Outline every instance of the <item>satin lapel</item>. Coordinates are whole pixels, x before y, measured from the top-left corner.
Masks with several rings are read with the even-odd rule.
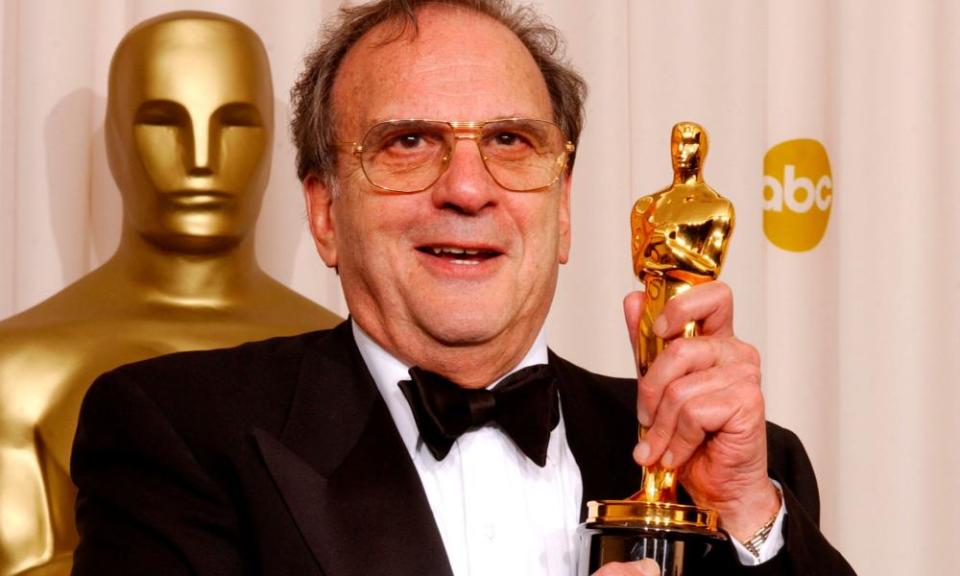
[[[586,502],[591,500],[624,498],[636,491],[640,482],[640,470],[631,458],[637,435],[637,421],[635,416],[636,384],[632,380],[611,378],[592,374],[558,357],[551,350],[548,361],[557,368],[562,412],[569,446],[580,469],[583,486],[583,497],[580,514],[583,521],[586,515]]]
[[[280,439],[258,429],[254,435],[265,463],[316,561],[326,574],[343,576],[384,574],[394,576],[452,575],[440,536],[419,478],[389,413],[354,344],[349,323],[345,322],[305,355],[293,406]]]

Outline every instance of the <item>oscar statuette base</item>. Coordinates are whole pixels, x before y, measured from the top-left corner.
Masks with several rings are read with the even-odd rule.
[[[634,500],[601,500],[588,502],[588,519],[579,529],[580,549],[579,576],[588,576],[608,562],[626,562],[649,558],[654,559],[660,565],[662,576],[682,576],[686,570],[688,575],[698,573],[697,568],[712,547],[726,540],[726,535],[718,530],[716,512],[690,505]]]

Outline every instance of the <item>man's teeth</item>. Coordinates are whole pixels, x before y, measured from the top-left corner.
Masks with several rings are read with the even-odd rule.
[[[474,256],[479,254],[480,250],[464,249],[453,247],[433,247],[432,250],[435,255],[447,254],[454,255],[463,255]]]
[[[448,262],[461,265],[479,265],[481,258],[476,258],[482,251],[475,249],[465,249],[454,247],[432,247],[431,250],[435,256],[453,256]]]

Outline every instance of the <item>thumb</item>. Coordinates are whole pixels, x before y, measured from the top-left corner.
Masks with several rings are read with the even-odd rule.
[[[654,560],[647,558],[635,563],[636,566],[642,576],[661,576],[661,571],[659,565]]]
[[[644,559],[639,561],[623,563],[619,562],[611,562],[602,566],[601,569],[594,573],[593,576],[662,576],[658,565],[653,559]]]

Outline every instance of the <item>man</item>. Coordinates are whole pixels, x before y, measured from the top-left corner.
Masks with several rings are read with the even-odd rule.
[[[256,343],[221,352],[182,354],[123,368],[102,377],[88,393],[74,451],[73,474],[79,487],[77,572],[332,574],[572,574],[577,562],[575,533],[586,499],[626,495],[637,487],[637,462],[679,467],[684,487],[697,503],[719,510],[721,526],[743,543],[772,521],[775,530],[756,558],[729,545],[711,553],[711,573],[845,573],[850,569],[816,529],[817,485],[796,437],[764,422],[757,351],[733,337],[730,290],[718,283],[694,290],[670,304],[658,328],[662,337],[674,336],[688,320],[703,320],[704,337],[671,345],[639,385],[634,382],[595,376],[547,352],[542,328],[570,242],[570,169],[581,122],[582,81],[559,62],[551,49],[556,38],[529,14],[495,1],[383,1],[347,10],[311,57],[295,91],[294,129],[311,230],[324,263],[338,269],[352,320],[331,331]],[[603,574],[649,573],[649,563],[605,566]],[[642,296],[633,293],[624,303],[633,334]],[[636,410],[651,433],[635,450]],[[540,408],[510,412],[520,396],[540,403]],[[439,410],[450,403],[459,407],[450,423]]]

